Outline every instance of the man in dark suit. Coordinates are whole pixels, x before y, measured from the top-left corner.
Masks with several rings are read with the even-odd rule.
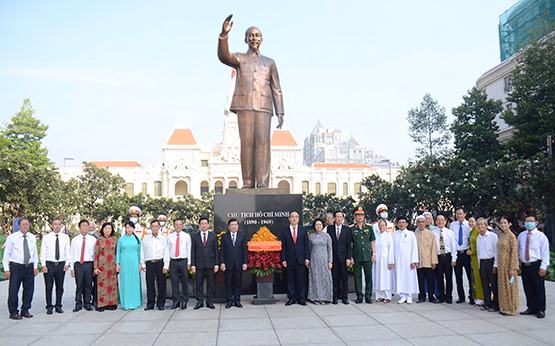
[[[300,305],[306,305],[306,269],[309,265],[310,252],[307,232],[306,228],[299,224],[300,214],[296,211],[290,211],[289,216],[290,225],[282,234],[282,263],[287,271],[287,292],[288,300],[286,304],[288,306],[297,303]]]
[[[239,231],[239,223],[237,219],[232,218],[228,222],[229,231],[222,236],[220,254],[220,269],[224,272],[226,293],[227,301],[225,306],[226,310],[234,305],[239,308],[242,308],[240,301],[242,274],[247,268],[247,249],[246,238],[243,231]]]
[[[204,306],[204,282],[206,279],[206,306],[211,309],[215,309],[213,302],[215,289],[214,282],[214,276],[219,267],[217,238],[215,234],[209,230],[209,220],[205,217],[201,217],[199,221],[199,232],[193,235],[192,239],[191,254],[191,271],[196,274],[196,289],[197,303],[194,309],[196,310]]]
[[[334,213],[334,224],[328,225],[326,229],[332,240],[333,256],[333,266],[332,270],[333,284],[333,304],[337,304],[340,298],[344,304],[349,304],[348,297],[348,278],[347,267],[351,266],[352,250],[351,244],[352,242],[352,233],[350,228],[343,224],[344,220],[344,214],[341,210]]]

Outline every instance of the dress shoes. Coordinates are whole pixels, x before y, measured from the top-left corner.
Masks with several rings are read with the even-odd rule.
[[[520,312],[520,315],[532,315],[536,313],[533,312],[529,310],[531,309],[528,309],[522,312]]]
[[[171,309],[176,309],[180,306],[180,302],[176,301],[174,301],[171,307]]]
[[[27,318],[31,318],[34,316],[28,312],[30,311],[22,311],[20,315],[22,316],[20,317]]]
[[[166,308],[163,306],[157,306],[157,307],[159,311],[162,311]]]
[[[349,303],[348,299],[344,298],[346,299],[342,299],[342,303],[346,305],[350,304]]]
[[[46,314],[48,315],[52,315],[53,313],[53,309],[50,307],[46,309]]]
[[[215,305],[211,302],[206,304],[207,308],[211,309],[215,309]]]
[[[302,300],[304,301],[299,301],[298,303],[299,305],[306,306],[307,305],[306,301]]]
[[[204,304],[200,302],[199,302],[195,305],[194,310],[197,310],[205,306],[204,305]]]
[[[337,305],[338,303],[338,299],[333,299],[332,302],[332,304]]]
[[[154,307],[152,306],[147,306],[143,309],[146,311],[150,310],[154,310]]]
[[[363,302],[363,298],[361,297],[357,297],[357,299],[355,301],[356,304],[361,304]]]
[[[57,313],[61,313],[59,314],[63,313],[63,311],[61,307],[55,307],[55,312]]]
[[[295,304],[295,300],[294,299],[290,299],[284,304],[287,306],[289,306]]]
[[[187,307],[187,302],[181,302],[180,306],[181,310],[185,310]]]
[[[233,306],[235,305],[231,302],[227,302],[225,306],[226,309],[228,309],[232,307]]]
[[[365,298],[365,302],[368,304],[372,304],[372,299],[370,298]]]
[[[233,304],[238,308],[243,308],[243,305],[239,302],[241,301],[237,301]]]
[[[10,314],[9,317],[10,319],[15,320],[20,320],[22,319],[21,315],[17,314],[19,313],[13,313],[15,314]]]
[[[76,306],[75,308],[74,306],[73,312],[77,312],[83,309],[81,308],[83,307],[80,307]]]
[[[425,299],[419,298],[416,303],[418,304],[426,302],[425,301]]]
[[[460,304],[465,302],[465,299],[458,299],[456,302],[456,304]]]
[[[537,315],[537,318],[541,319],[545,318],[545,312],[543,311],[539,311]]]
[[[93,309],[94,308],[90,305],[87,305],[83,308],[88,311],[92,311]]]
[[[471,305],[475,305],[475,300],[472,298],[470,298],[469,303]]]

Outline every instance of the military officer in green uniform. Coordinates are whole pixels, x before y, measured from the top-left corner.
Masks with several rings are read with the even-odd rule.
[[[357,305],[363,302],[362,280],[362,272],[364,269],[365,283],[365,302],[371,304],[372,302],[372,262],[375,262],[376,258],[375,243],[375,236],[372,225],[365,223],[365,213],[361,206],[354,211],[355,223],[352,227],[353,259],[355,274],[355,288],[357,297],[356,301]]]

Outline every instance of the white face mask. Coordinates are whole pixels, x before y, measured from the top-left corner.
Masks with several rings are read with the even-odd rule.
[[[166,223],[165,221],[160,221],[162,222],[159,222],[161,227],[164,227]]]
[[[136,223],[137,223],[139,219],[137,218],[139,217],[131,217],[130,220],[131,222]]]
[[[387,219],[388,217],[388,212],[382,212],[381,211],[380,216],[382,219]]]

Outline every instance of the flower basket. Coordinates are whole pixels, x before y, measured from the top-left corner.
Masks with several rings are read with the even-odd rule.
[[[270,231],[267,227],[261,227],[253,236],[248,243],[248,261],[247,265],[249,272],[253,274],[256,278],[257,286],[257,294],[253,300],[254,305],[263,304],[274,304],[275,300],[273,293],[273,274],[281,272],[282,267],[281,260],[281,242]]]

